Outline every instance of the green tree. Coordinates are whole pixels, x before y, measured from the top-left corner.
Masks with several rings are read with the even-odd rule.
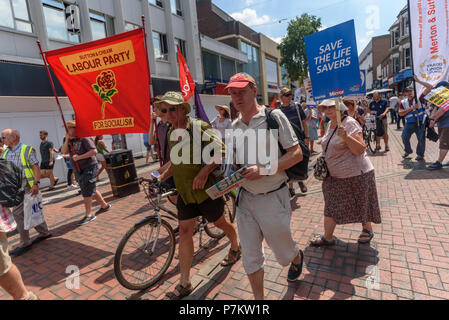
[[[293,81],[299,80],[300,84],[307,77],[308,71],[308,66],[304,38],[308,35],[318,32],[322,25],[321,22],[321,18],[308,14],[304,14],[299,17],[297,17],[289,22],[286,36],[278,47],[282,55],[281,64],[287,71],[290,79]]]

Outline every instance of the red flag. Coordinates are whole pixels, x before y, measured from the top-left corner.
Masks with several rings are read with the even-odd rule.
[[[276,109],[276,107],[277,97],[275,96],[273,100],[271,105],[270,106],[271,109]]]
[[[151,116],[149,112],[150,100],[148,68],[143,33],[143,29],[138,29],[96,41],[47,52],[46,57],[48,62],[64,89],[75,111],[77,125],[76,132],[77,137],[84,137],[108,134],[145,133],[149,131]]]
[[[195,93],[195,84],[192,77],[185,60],[181,53],[179,46],[177,46],[177,52],[179,67],[180,88],[185,102],[187,102]]]

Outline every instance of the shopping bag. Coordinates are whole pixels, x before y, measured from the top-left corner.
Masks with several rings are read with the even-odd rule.
[[[13,215],[10,209],[6,207],[4,207],[0,205],[0,232],[5,232],[5,233],[13,231],[16,229],[17,225],[13,217]]]
[[[24,229],[29,230],[43,223],[44,221],[43,211],[42,196],[40,192],[37,195],[25,194],[24,201]]]

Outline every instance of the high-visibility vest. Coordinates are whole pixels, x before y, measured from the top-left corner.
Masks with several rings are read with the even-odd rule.
[[[31,189],[33,187],[34,183],[34,171],[32,167],[29,162],[30,155],[32,151],[36,152],[34,148],[33,147],[22,144],[21,148],[20,159],[21,157],[21,162],[25,175],[25,177]],[[6,149],[1,158],[6,159],[6,156],[10,149]]]
[[[422,122],[425,114],[425,108],[422,107],[412,112],[408,113],[405,117],[407,123],[413,123],[417,121],[415,121],[415,117],[420,122]],[[406,111],[412,107],[410,104],[408,99],[404,99],[402,102],[402,105],[404,109],[404,111]]]

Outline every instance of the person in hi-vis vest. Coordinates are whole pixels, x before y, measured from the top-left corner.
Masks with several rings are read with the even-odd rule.
[[[403,158],[407,158],[413,151],[411,147],[410,140],[413,133],[416,135],[418,142],[416,152],[417,156],[416,161],[424,161],[424,156],[426,144],[426,127],[424,123],[425,108],[415,103],[414,99],[415,95],[414,89],[411,86],[405,89],[406,98],[401,101],[399,108],[399,116],[404,117],[406,122],[402,134],[402,138],[405,150]],[[420,102],[424,105],[426,100],[423,100],[423,96],[420,96]]]
[[[37,195],[39,191],[40,177],[40,170],[35,149],[20,142],[20,132],[14,129],[7,129],[2,132],[3,141],[8,148],[2,154],[1,158],[12,162],[23,170],[23,184],[26,193],[30,193],[33,195]],[[29,234],[29,230],[24,229],[24,202],[13,208],[13,215],[17,225],[17,229],[20,236],[20,242],[18,247],[10,252],[10,256],[18,256],[29,250],[33,244],[51,237],[51,235],[45,222],[35,227],[35,228],[39,235],[34,241],[31,241]]]

